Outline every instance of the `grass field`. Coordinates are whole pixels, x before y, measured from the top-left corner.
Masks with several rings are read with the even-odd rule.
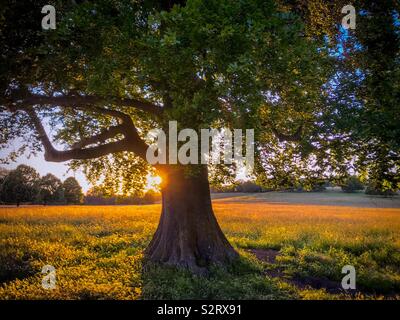
[[[214,209],[222,228],[230,241],[242,253],[239,260],[225,268],[213,267],[207,277],[199,277],[180,270],[154,266],[142,267],[143,250],[150,240],[158,222],[161,205],[105,207],[92,206],[0,208],[0,299],[250,299],[400,299],[400,210],[398,200],[364,198],[365,196],[321,195],[301,197],[302,201],[296,200],[297,195],[271,194],[220,199],[214,201]],[[347,292],[341,289],[342,267],[348,264],[353,265],[357,273],[357,291]],[[49,264],[56,268],[57,287],[52,290],[43,290],[41,283],[43,276],[40,272],[43,266]],[[327,197],[331,200],[325,203],[321,197]]]

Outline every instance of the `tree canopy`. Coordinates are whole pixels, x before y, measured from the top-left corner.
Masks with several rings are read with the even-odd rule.
[[[49,173],[39,179],[38,185],[39,183],[39,191],[37,197],[37,201],[41,202],[45,204],[51,202],[62,201],[64,192],[62,182],[56,177],[52,174]]]
[[[45,149],[47,159],[58,161],[72,160],[72,167],[83,166],[91,181],[103,178],[110,185],[130,193],[143,186],[146,164],[143,160],[146,145],[143,139],[145,132],[154,127],[164,128],[169,120],[177,120],[180,128],[202,128],[224,126],[234,128],[256,128],[259,174],[269,177],[276,175],[278,170],[288,173],[289,166],[297,177],[308,175],[320,177],[327,170],[348,170],[351,156],[357,156],[358,170],[365,170],[380,181],[390,181],[390,187],[396,188],[399,146],[398,117],[398,25],[395,21],[398,8],[395,1],[362,1],[354,3],[360,14],[357,18],[358,28],[344,36],[339,29],[342,0],[328,4],[321,1],[252,1],[138,1],[57,2],[57,30],[40,30],[41,2],[28,1],[24,3],[13,1],[2,9],[1,39],[4,44],[2,51],[2,127],[1,142],[3,146],[17,137],[29,137],[32,129],[37,139],[27,139],[19,151]],[[44,118],[55,132],[53,139],[61,145],[69,147],[69,151],[56,151],[39,122]],[[272,165],[272,175],[267,174]]]
[[[41,177],[35,169],[27,165],[19,165],[15,170],[7,170],[0,167],[0,202],[8,204],[16,204],[18,205],[22,203],[34,204],[79,204],[82,199],[82,189],[76,179],[72,177],[68,178],[63,182],[54,175],[49,173]]]
[[[36,170],[31,167],[24,165],[19,165],[16,169],[9,172],[3,179],[0,191],[1,191],[1,200],[7,203],[15,203],[18,205],[23,202],[28,202],[33,200],[38,192],[39,187],[38,182],[40,177]]]
[[[81,203],[83,195],[81,187],[76,179],[72,177],[69,177],[64,181],[62,185],[64,198],[67,204],[77,204]]]

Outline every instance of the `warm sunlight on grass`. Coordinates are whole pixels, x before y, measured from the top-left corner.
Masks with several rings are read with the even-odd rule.
[[[0,208],[0,283],[0,299],[37,298],[82,299],[193,298],[257,298],[262,299],[285,298],[305,299],[312,298],[350,298],[342,293],[331,294],[322,289],[295,287],[290,279],[314,276],[340,282],[342,265],[353,264],[357,271],[357,285],[362,292],[356,298],[376,298],[382,295],[393,298],[400,290],[400,209],[385,209],[306,205],[280,205],[264,203],[229,203],[222,200],[214,203],[217,218],[230,241],[242,253],[242,261],[227,272],[216,268],[208,278],[201,280],[185,273],[165,270],[143,274],[142,269],[143,250],[149,242],[158,222],[161,205],[105,207],[94,206]],[[53,265],[57,271],[57,289],[44,291],[41,286],[41,268],[47,264]],[[259,261],[246,251],[249,247],[280,250],[274,265]],[[263,270],[280,268],[281,277],[273,277]]]

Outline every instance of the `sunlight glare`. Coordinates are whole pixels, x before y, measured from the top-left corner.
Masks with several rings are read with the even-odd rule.
[[[160,185],[162,181],[162,179],[159,175],[155,176],[151,174],[148,174],[146,177],[147,183],[146,181],[145,191],[152,190],[158,192],[160,191]]]

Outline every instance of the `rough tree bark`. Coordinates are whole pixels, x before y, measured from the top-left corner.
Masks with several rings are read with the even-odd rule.
[[[232,247],[221,230],[216,219],[212,208],[208,178],[206,166],[198,166],[196,174],[191,170],[191,175],[187,174],[188,166],[170,166],[164,171],[162,191],[162,210],[159,225],[146,251],[146,256],[150,261],[175,266],[185,267],[197,273],[203,273],[206,267],[212,264],[223,264],[232,260],[238,256],[237,252]]]

